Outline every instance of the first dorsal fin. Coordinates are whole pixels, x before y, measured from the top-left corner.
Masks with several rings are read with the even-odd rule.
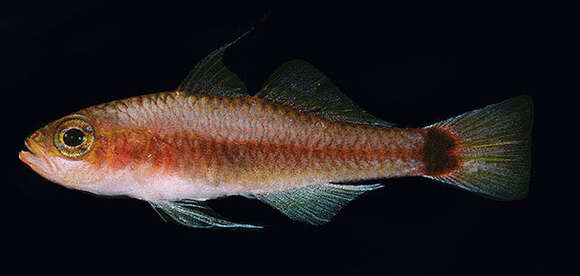
[[[327,119],[352,123],[385,126],[393,126],[393,124],[379,119],[371,115],[359,107],[345,95],[321,72],[307,62],[302,60],[292,60],[280,66],[269,78],[262,89],[256,96],[281,104],[293,107],[303,112],[314,113]]]
[[[253,225],[236,223],[224,218],[208,206],[201,202],[192,200],[184,200],[180,201],[171,201],[149,202],[162,218],[167,219],[184,226],[196,228],[213,228],[217,227],[230,228],[261,228],[263,227]]]
[[[189,73],[176,90],[182,92],[221,96],[229,96],[244,97],[248,95],[245,85],[237,75],[227,69],[223,62],[223,56],[226,50],[251,31],[250,30],[231,42],[214,51],[198,63],[190,73]]]
[[[289,191],[255,195],[256,198],[272,206],[294,220],[305,222],[315,225],[319,225],[327,223],[333,217],[349,202],[365,192],[377,189],[384,186],[380,184],[362,185],[322,184]]]

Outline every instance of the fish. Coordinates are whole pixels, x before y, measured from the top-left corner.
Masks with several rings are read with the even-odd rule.
[[[262,226],[236,222],[223,216],[209,207],[206,201],[231,196],[242,196],[260,201],[276,209],[293,220],[318,226],[328,223],[342,208],[359,196],[383,187],[381,180],[398,177],[424,177],[495,200],[517,200],[526,198],[529,192],[533,117],[533,102],[531,96],[521,95],[423,127],[403,128],[374,116],[363,110],[338,89],[323,73],[304,60],[290,60],[276,69],[257,93],[250,95],[241,79],[223,63],[224,52],[242,37],[212,52],[198,63],[175,90],[132,97],[82,109],[52,122],[29,135],[24,142],[26,149],[19,152],[19,159],[42,177],[65,187],[104,196],[123,196],[147,201],[164,220],[195,228],[262,228]]]

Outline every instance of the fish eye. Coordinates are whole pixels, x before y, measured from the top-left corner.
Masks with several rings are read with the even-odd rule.
[[[74,128],[67,130],[63,135],[63,141],[67,146],[74,147],[81,145],[84,142],[85,138],[85,134],[80,130],[76,128]]]
[[[91,150],[95,140],[95,135],[92,126],[85,120],[78,118],[70,118],[72,119],[65,120],[59,125],[54,138],[54,143],[57,149],[64,155],[71,158],[79,158]]]

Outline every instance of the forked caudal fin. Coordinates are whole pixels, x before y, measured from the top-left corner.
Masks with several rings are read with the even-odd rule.
[[[460,115],[426,127],[427,131],[424,153],[426,171],[424,176],[457,186],[484,196],[500,200],[513,200],[525,198],[529,190],[530,172],[530,157],[532,118],[532,99],[528,96],[522,95],[508,100]]]

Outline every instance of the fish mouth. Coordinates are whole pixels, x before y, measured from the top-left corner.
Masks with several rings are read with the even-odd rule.
[[[19,154],[19,159],[24,163],[31,167],[33,170],[38,171],[40,170],[46,172],[55,172],[56,168],[53,162],[48,159],[46,154],[40,145],[31,139],[29,138],[24,141],[26,150],[22,150]]]

